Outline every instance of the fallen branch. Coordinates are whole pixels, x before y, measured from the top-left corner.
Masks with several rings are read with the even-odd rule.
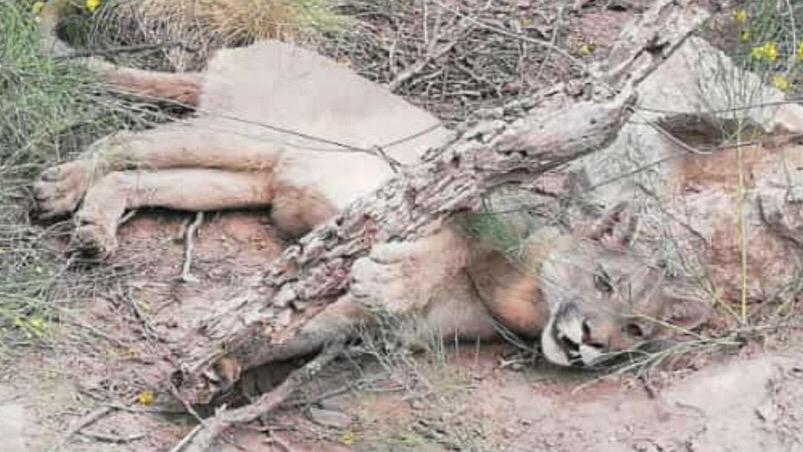
[[[231,410],[221,410],[210,419],[206,419],[202,425],[190,432],[187,437],[181,441],[174,451],[199,452],[205,451],[211,448],[218,437],[228,428],[232,426],[250,423],[275,410],[284,402],[299,388],[311,380],[343,351],[343,344],[339,342],[327,347],[310,362],[290,374],[281,384],[271,391],[263,395],[255,402],[242,408]]]

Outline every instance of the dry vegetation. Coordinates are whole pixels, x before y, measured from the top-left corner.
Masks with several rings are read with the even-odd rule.
[[[165,46],[156,52],[157,59],[150,59],[147,63],[175,70],[196,70],[203,67],[210,54],[220,47],[245,45],[255,40],[269,38],[302,41],[328,30],[338,30],[342,25],[342,18],[333,12],[331,0],[225,0],[219,1],[183,0],[123,0],[115,2],[110,2],[97,10],[88,26],[91,38],[87,44],[94,48],[105,45],[130,46],[140,44],[161,44]]]
[[[64,159],[81,149],[96,138],[123,127],[143,127],[161,114],[146,106],[126,103],[100,93],[92,75],[66,61],[58,61],[42,57],[38,49],[38,36],[34,14],[25,5],[3,2],[0,6],[0,141],[0,272],[0,329],[3,339],[0,352],[8,352],[13,345],[35,342],[47,336],[51,329],[51,322],[58,321],[76,299],[95,292],[98,285],[110,276],[110,271],[98,268],[78,272],[70,269],[76,260],[64,257],[64,244],[68,239],[69,224],[33,225],[28,215],[30,204],[27,189],[31,180],[45,164]]]
[[[585,63],[603,54],[609,42],[593,43],[600,30],[590,30],[587,36],[569,30],[569,11],[564,4],[540,0],[531,2],[495,1],[427,1],[419,4],[397,0],[332,2],[325,0],[306,0],[297,2],[234,0],[217,2],[146,0],[115,2],[96,10],[88,25],[86,13],[74,18],[73,32],[79,35],[78,40],[93,48],[162,44],[161,48],[126,63],[178,70],[198,70],[216,49],[228,45],[244,45],[256,39],[270,37],[302,43],[351,67],[365,77],[388,86],[394,91],[448,121],[462,121],[479,108],[492,108],[554,82],[577,77]]]

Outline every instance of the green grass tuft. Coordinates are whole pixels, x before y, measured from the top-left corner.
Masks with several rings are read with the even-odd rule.
[[[532,205],[531,201],[509,193],[503,193],[484,200],[480,209],[476,212],[463,214],[458,219],[458,224],[464,233],[478,241],[484,246],[502,253],[515,261],[523,258],[527,241],[536,231],[544,226],[544,220],[531,210]]]

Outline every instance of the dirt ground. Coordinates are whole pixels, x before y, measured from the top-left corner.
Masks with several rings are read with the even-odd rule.
[[[339,360],[322,378],[293,398],[280,412],[256,426],[227,433],[220,451],[388,450],[637,451],[803,451],[803,331],[791,329],[771,334],[772,341],[751,341],[742,349],[693,357],[681,366],[654,372],[646,379],[635,374],[611,375],[562,370],[543,363],[524,362],[514,348],[505,344],[442,344],[440,349],[414,355],[376,352],[375,356]],[[212,303],[232,296],[283,248],[264,212],[233,212],[207,215],[196,236],[192,272],[199,282],[179,282],[184,250],[182,234],[194,215],[159,211],[139,213],[120,230],[120,252],[110,264],[122,275],[66,314],[64,325],[41,346],[20,350],[0,362],[0,451],[168,451],[198,424],[196,419],[160,393],[151,404],[147,397],[163,358],[153,352],[161,341],[174,339],[207,313]],[[589,58],[600,57],[635,11],[592,7],[572,21],[566,44],[575,49],[592,42],[596,50]],[[248,396],[268,387],[277,376],[268,369],[245,379],[243,390]],[[608,2],[637,5],[644,2]]]
[[[414,355],[376,352],[375,356],[340,360],[326,375],[292,400],[282,411],[255,428],[229,432],[221,451],[348,450],[751,451],[791,451],[803,448],[803,344],[799,333],[774,335],[773,343],[752,343],[735,353],[704,355],[672,370],[658,371],[643,379],[634,374],[608,375],[558,369],[543,363],[524,362],[512,347],[505,344],[440,344],[440,349]],[[196,425],[196,421],[163,395],[150,404],[137,401],[153,380],[158,358],[149,353],[157,342],[190,326],[218,298],[230,296],[282,248],[264,214],[243,212],[210,215],[198,229],[192,269],[199,283],[184,283],[177,280],[183,259],[182,231],[193,215],[153,211],[130,220],[121,231],[121,252],[111,264],[128,270],[117,286],[75,310],[75,330],[49,348],[31,349],[6,362],[0,372],[0,451],[49,450],[60,443],[69,431],[99,412],[99,419],[68,438],[61,450],[97,452],[108,450],[168,450]],[[244,393],[252,395],[277,378],[269,369],[245,379]]]

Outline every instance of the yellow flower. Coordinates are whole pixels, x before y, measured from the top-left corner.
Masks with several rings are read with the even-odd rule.
[[[765,44],[765,56],[768,60],[772,62],[776,61],[778,56],[778,52],[777,45],[773,42],[769,42]]]
[[[357,442],[358,438],[356,434],[351,431],[347,431],[342,434],[342,435],[340,439],[341,443],[347,446],[350,446]]]
[[[149,406],[153,404],[155,400],[155,394],[151,391],[142,391],[137,397],[137,403],[143,406]]]
[[[45,2],[41,1],[37,1],[32,4],[31,9],[32,13],[37,15],[40,14],[45,5]]]
[[[751,56],[753,59],[760,60],[764,59],[770,62],[776,62],[778,55],[778,51],[776,43],[772,42],[768,42],[761,46],[754,47],[751,52]]]
[[[13,322],[14,326],[22,331],[29,338],[37,337],[42,337],[44,330],[44,321],[40,318],[27,319],[23,318],[15,318]]]
[[[42,318],[37,317],[30,320],[29,323],[31,327],[32,328],[38,331],[42,331],[44,327],[44,322]]]
[[[802,62],[803,62],[803,43],[801,43],[798,47],[796,52],[798,60]]]
[[[101,0],[86,0],[85,6],[86,8],[89,12],[93,12],[99,8],[101,4]]]
[[[784,76],[778,75],[774,75],[771,80],[772,86],[781,91],[784,92],[788,91],[790,87],[790,83]]]
[[[742,30],[740,33],[739,38],[740,42],[745,43],[749,42],[752,38],[752,36],[750,30]]]
[[[746,10],[744,9],[739,9],[734,12],[734,22],[741,25],[746,23],[748,18],[748,14]]]
[[[594,50],[594,48],[593,44],[587,43],[583,43],[579,48],[579,54],[582,56],[588,56],[592,54]]]

